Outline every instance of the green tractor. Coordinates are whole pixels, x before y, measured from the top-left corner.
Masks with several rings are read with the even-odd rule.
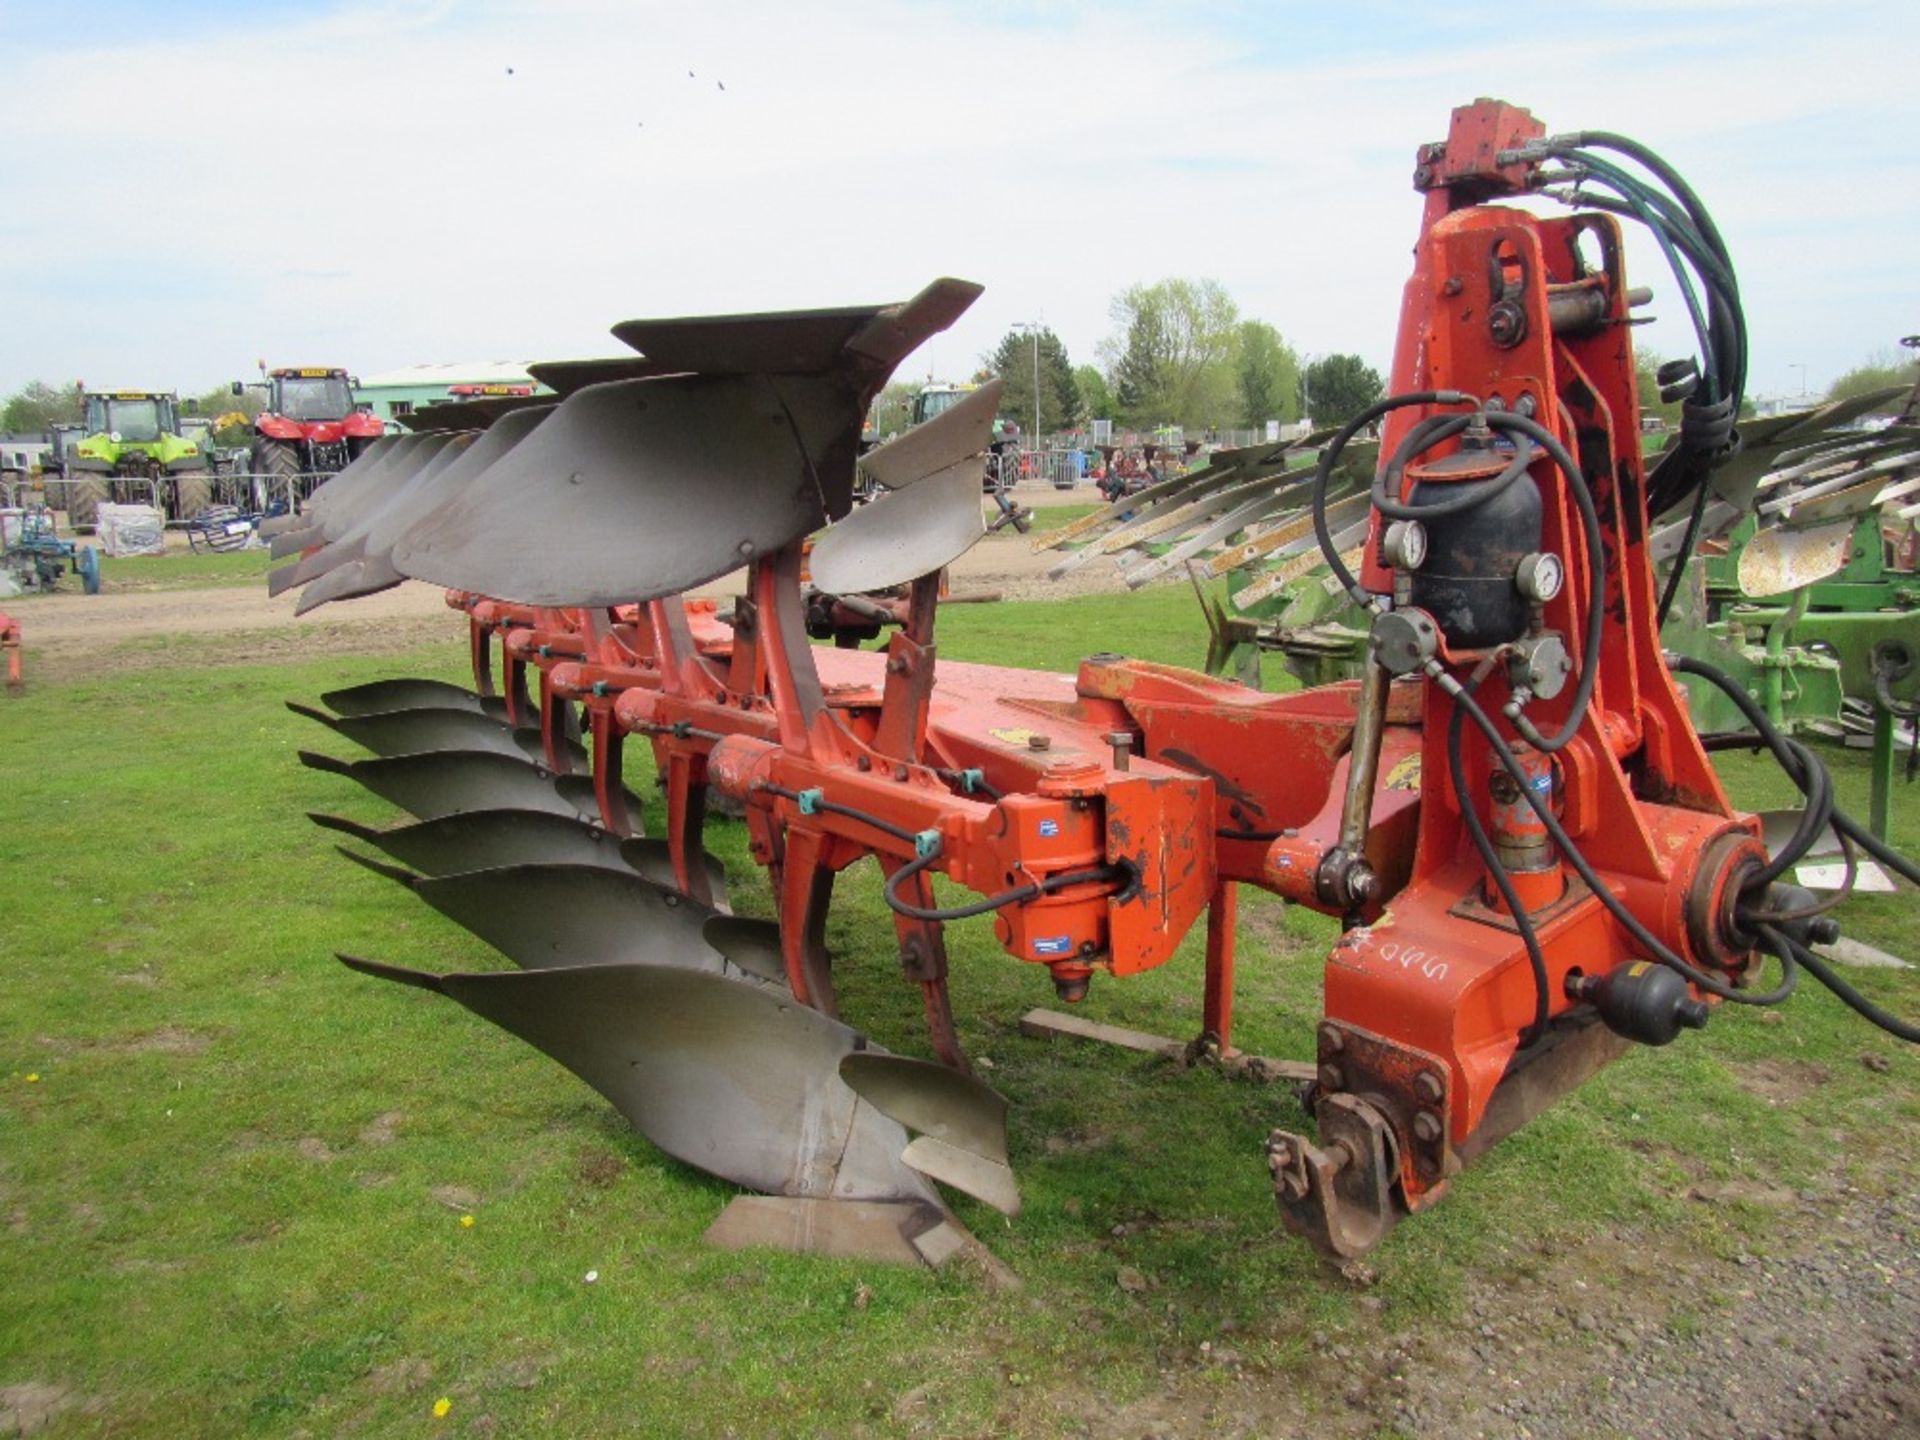
[[[153,504],[171,520],[184,522],[207,507],[212,493],[207,458],[200,445],[182,433],[177,397],[171,393],[143,391],[90,392],[85,396],[84,437],[67,449],[62,466],[68,524],[75,529],[94,527],[101,502]]]

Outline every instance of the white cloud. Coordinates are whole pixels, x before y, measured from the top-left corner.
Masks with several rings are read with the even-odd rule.
[[[756,1],[705,5],[569,0],[565,4],[370,4],[317,20],[232,27],[217,38],[28,57],[0,105],[13,159],[0,190],[0,304],[11,342],[0,351],[0,391],[38,375],[202,387],[267,360],[375,369],[432,359],[611,353],[607,325],[628,316],[897,299],[942,272],[988,284],[975,313],[911,364],[949,376],[966,372],[1012,321],[1045,315],[1079,359],[1092,359],[1114,291],[1167,273],[1211,274],[1305,350],[1355,349],[1384,364],[1419,208],[1407,184],[1414,144],[1441,136],[1450,106],[1492,89],[1534,106],[1552,128],[1607,127],[1645,138],[1694,179],[1734,245],[1755,330],[1756,388],[1781,388],[1798,362],[1821,378],[1920,323],[1920,289],[1906,256],[1920,208],[1914,168],[1897,149],[1916,128],[1902,60],[1919,30],[1910,5],[1658,17],[1650,10],[1562,34],[1520,29],[1494,40],[1465,27],[1412,43],[1359,10],[1339,55],[1291,55],[1277,26],[1252,48],[1190,7],[1048,6],[1039,22],[890,0],[849,8]],[[1686,348],[1678,310],[1658,273],[1661,349]],[[1630,256],[1644,280],[1658,261],[1641,245]]]

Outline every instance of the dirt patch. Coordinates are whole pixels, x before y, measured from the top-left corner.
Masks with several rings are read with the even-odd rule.
[[[391,1111],[378,1116],[359,1132],[358,1138],[361,1143],[372,1145],[383,1145],[391,1143],[396,1137],[398,1128],[405,1118],[403,1112]]]
[[[625,1165],[620,1156],[609,1150],[595,1147],[581,1150],[577,1160],[575,1170],[576,1177],[582,1184],[594,1188],[605,1188],[612,1185],[625,1170]]]
[[[384,1395],[400,1395],[418,1392],[424,1388],[432,1378],[434,1366],[430,1360],[419,1357],[408,1357],[377,1367],[368,1374],[366,1384],[374,1393]]]
[[[467,1187],[455,1185],[441,1185],[430,1188],[429,1194],[436,1202],[449,1209],[460,1212],[468,1212],[477,1208],[483,1201],[479,1193]]]
[[[506,1389],[529,1390],[537,1387],[553,1363],[553,1356],[541,1354],[521,1356],[506,1362],[488,1373],[483,1383],[485,1389]]]
[[[156,1029],[109,1037],[67,1037],[48,1035],[36,1037],[38,1043],[52,1053],[64,1055],[80,1052],[102,1052],[126,1054],[153,1053],[188,1055],[200,1055],[212,1044],[213,1036],[179,1026],[163,1026]]]
[[[158,1053],[180,1055],[198,1055],[205,1052],[212,1043],[212,1037],[204,1033],[176,1026],[164,1026],[119,1042],[116,1048],[132,1053]]]
[[[186,637],[218,636],[239,639],[248,632],[283,631],[274,643],[236,646],[230,664],[253,659],[285,659],[289,653],[330,653],[371,643],[376,648],[399,648],[398,636],[418,645],[431,637],[421,622],[432,622],[431,635],[445,635],[456,622],[438,588],[409,583],[379,596],[365,598],[311,623],[294,619],[294,596],[268,597],[262,584],[216,586],[184,590],[109,590],[95,597],[63,592],[41,597],[18,612],[24,626],[29,679],[64,680],[96,674],[101,657],[115,651],[114,670],[178,663],[179,657],[164,641]]]
[[[446,606],[442,589],[414,582],[296,618],[294,592],[270,598],[263,580],[174,589],[115,584],[96,597],[65,591],[37,598],[16,612],[24,624],[28,681],[62,682],[97,677],[108,655],[115,673],[183,663],[230,665],[337,654],[387,654],[413,650],[458,636],[460,621]],[[1031,537],[1004,530],[985,538],[952,567],[952,588],[957,595],[998,593],[1004,599],[1038,599],[1123,590],[1123,583],[1110,558],[1095,559],[1056,582],[1045,575],[1065,553],[1033,550]],[[744,571],[689,593],[732,597],[744,587]],[[1048,494],[1039,503],[1074,503],[1079,494],[1057,502]]]
[[[1042,1410],[1051,1423],[1099,1440],[1204,1436],[1311,1436],[1323,1440],[1368,1436],[1485,1437],[1489,1440],[1580,1440],[1593,1436],[1783,1437],[1848,1440],[1920,1433],[1920,1195],[1873,1196],[1842,1189],[1797,1196],[1767,1220],[1773,1255],[1714,1257],[1663,1231],[1606,1227],[1508,1259],[1471,1280],[1455,1325],[1395,1329],[1380,1303],[1361,1296],[1358,1323],[1319,1336],[1304,1359],[1289,1358],[1290,1319],[1160,1352],[1156,1391],[1133,1403],[1115,1404],[1096,1391],[1058,1392],[1025,1400],[1006,1419],[1015,1432]],[[925,1422],[914,1404],[903,1420]]]
[[[1735,1081],[1740,1087],[1776,1105],[1793,1104],[1827,1082],[1830,1077],[1827,1068],[1817,1062],[1767,1059],[1753,1062],[1736,1062],[1731,1065]]]
[[[313,1136],[307,1136],[297,1141],[294,1148],[297,1155],[306,1160],[316,1163],[328,1163],[336,1158],[336,1154],[323,1139]]]
[[[29,1436],[42,1433],[62,1415],[76,1409],[85,1414],[96,1414],[104,1407],[98,1399],[81,1396],[62,1386],[35,1380],[0,1388],[0,1436]]]

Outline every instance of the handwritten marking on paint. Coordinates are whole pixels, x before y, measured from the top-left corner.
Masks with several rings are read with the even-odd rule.
[[[1416,969],[1427,979],[1437,982],[1445,978],[1449,968],[1446,962],[1422,948],[1402,944],[1397,941],[1388,941],[1378,947],[1378,953],[1383,961],[1390,963],[1398,963],[1403,970],[1411,971]]]

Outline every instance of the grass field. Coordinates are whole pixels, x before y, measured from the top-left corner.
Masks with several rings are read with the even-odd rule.
[[[261,585],[272,562],[265,548],[217,553],[178,548],[158,556],[100,557],[101,589],[108,593],[164,591]],[[30,607],[40,594],[31,591],[10,600],[10,605]],[[61,582],[61,592],[78,592],[79,581],[70,574]],[[95,543],[91,537],[81,535],[76,543],[86,545]]]
[[[1288,1090],[1020,1036],[1018,1015],[1053,998],[1044,972],[1007,960],[980,919],[950,930],[962,1038],[1013,1104],[1011,1144],[1027,1211],[1014,1223],[963,1199],[957,1211],[1026,1284],[996,1295],[975,1276],[703,1249],[697,1239],[731,1191],[651,1150],[596,1096],[536,1053],[441,999],[360,979],[328,958],[340,949],[427,968],[497,968],[503,961],[398,888],[337,858],[304,810],[391,819],[370,797],[295,763],[295,748],[343,749],[279,701],[382,675],[461,676],[462,640],[450,622],[445,644],[420,655],[302,661],[295,629],[282,664],[223,665],[212,641],[169,666],[32,691],[0,707],[9,822],[0,838],[6,921],[0,939],[0,1387],[38,1383],[66,1393],[52,1435],[784,1435],[1077,1433],[1088,1402],[1233,1383],[1197,1357],[1223,1337],[1312,1430],[1338,1406],[1315,1376],[1315,1331],[1359,1345],[1460,1328],[1469,1274],[1527,1280],[1544,1252],[1577,1249],[1598,1231],[1702,1253],[1767,1252],[1773,1212],[1739,1198],[1702,1205],[1688,1188],[1735,1180],[1808,1190],[1910,1184],[1920,1062],[1813,989],[1776,1017],[1723,1009],[1705,1033],[1615,1066],[1460,1179],[1448,1200],[1391,1236],[1365,1289],[1333,1276],[1279,1229],[1260,1152],[1267,1129],[1304,1121]],[[1177,589],[1124,597],[958,608],[943,620],[944,655],[1063,669],[1094,648],[1189,662],[1201,643],[1189,595]],[[1251,894],[1244,902],[1240,1044],[1282,1057],[1309,1053],[1329,922]],[[849,874],[829,934],[849,1016],[889,1047],[923,1054],[915,997],[899,979],[874,872]],[[1199,1027],[1198,938],[1159,974],[1093,985],[1093,1017],[1185,1037]],[[1860,898],[1844,911],[1850,933],[1894,951],[1917,949],[1910,898]],[[710,827],[743,911],[769,913],[737,821]],[[1780,805],[1791,793],[1760,761],[1730,755],[1724,769],[1741,804]],[[1918,986],[1900,974],[1849,972],[1868,993],[1911,1014]],[[1845,804],[1865,813],[1865,771],[1853,755],[1829,752]],[[1920,808],[1899,797],[1895,842],[1920,850]]]

